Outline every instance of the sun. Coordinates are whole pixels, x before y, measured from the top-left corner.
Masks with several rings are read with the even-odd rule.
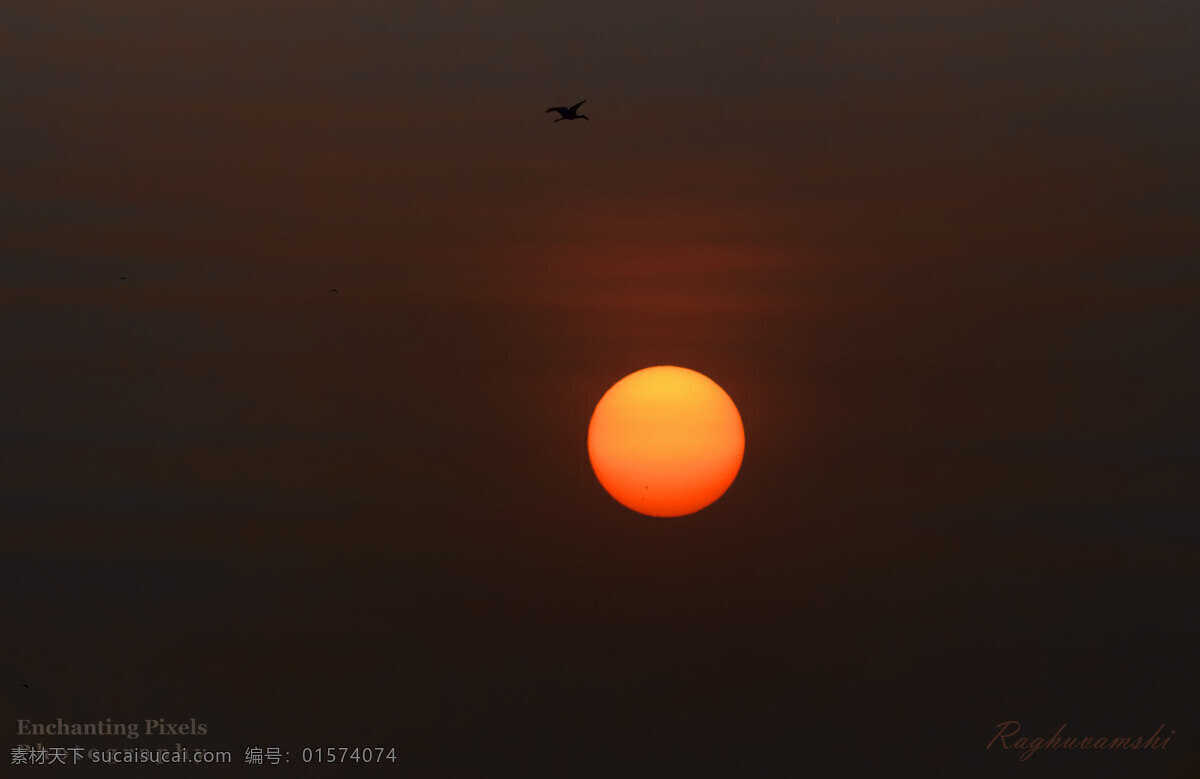
[[[699,372],[676,366],[655,366],[634,372],[613,385],[598,402],[588,429],[588,452],[595,474],[608,493],[624,506],[649,516],[672,517],[690,514],[708,506],[722,496],[736,478],[743,459],[745,440],[741,417],[731,398],[720,386]]]

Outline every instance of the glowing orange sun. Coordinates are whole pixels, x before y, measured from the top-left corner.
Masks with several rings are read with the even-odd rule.
[[[740,415],[728,393],[702,373],[675,366],[657,366],[640,370],[621,379],[602,396],[592,416],[588,433],[588,448],[591,464],[602,486],[621,504],[640,513],[663,518],[694,513],[718,499],[733,482],[741,466],[744,452],[744,431]]]

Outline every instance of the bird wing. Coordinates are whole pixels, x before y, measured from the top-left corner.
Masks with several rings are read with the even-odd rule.
[[[574,105],[569,108],[570,112],[575,112],[582,104],[586,102],[586,99],[580,101]]]
[[[547,108],[545,112],[554,112],[556,111],[562,113],[568,112],[569,109],[565,107],[551,107]]]

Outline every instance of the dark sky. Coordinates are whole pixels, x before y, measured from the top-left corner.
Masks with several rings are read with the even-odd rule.
[[[298,758],[302,746],[395,745],[404,776],[1195,777],[1200,770],[1197,573],[1200,568],[1200,58],[1200,11],[1186,2],[367,2],[17,1],[0,10],[0,582],[7,630],[0,652],[0,724],[16,744],[14,720],[202,720],[210,730],[187,745],[211,749],[281,746]],[[586,458],[586,424],[603,391],[627,373],[655,364],[678,364],[710,375],[739,405],[748,441],[741,475],[721,500],[689,518],[658,520],[628,512],[601,489]],[[1162,752],[1040,752],[1026,761],[986,745],[1005,719],[1032,736],[1176,733]],[[555,122],[543,109],[584,99],[589,121]]]

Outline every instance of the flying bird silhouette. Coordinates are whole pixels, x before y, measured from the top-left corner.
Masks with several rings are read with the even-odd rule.
[[[331,293],[338,293],[338,289],[334,288],[332,288],[328,290]]]
[[[561,115],[559,119],[554,120],[556,123],[563,120],[573,120],[581,118],[588,121],[588,116],[578,113],[579,108],[587,99],[580,101],[572,106],[568,107],[561,106],[547,108],[545,112],[557,112]]]

